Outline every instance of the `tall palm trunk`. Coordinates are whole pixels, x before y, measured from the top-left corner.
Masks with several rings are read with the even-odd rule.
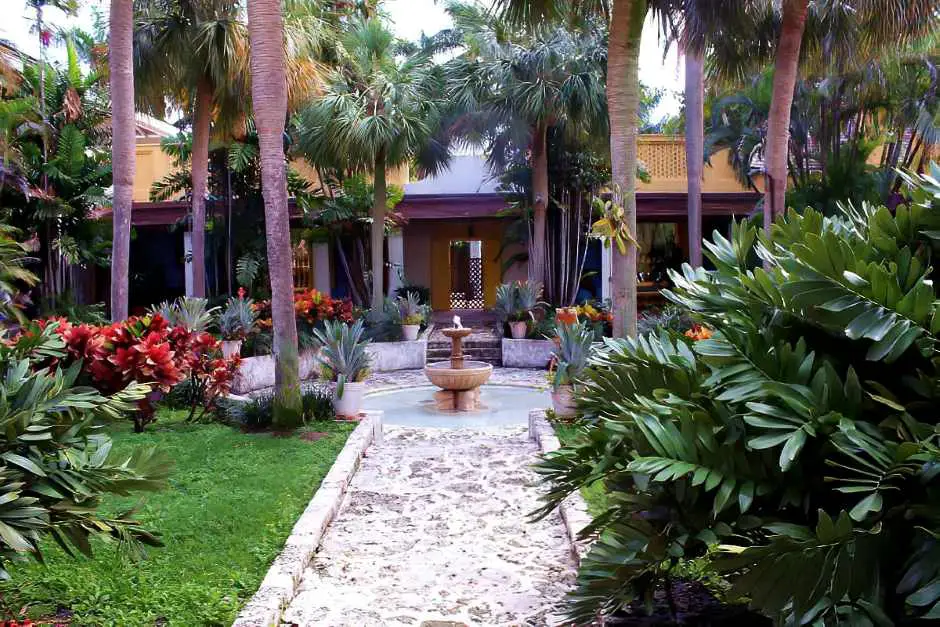
[[[290,232],[286,169],[283,145],[283,135],[287,110],[287,87],[281,0],[252,0],[248,5],[252,101],[260,147],[268,264],[271,285],[275,367],[275,393],[273,407],[273,423],[280,428],[294,428],[302,423],[297,330],[293,302],[292,250]]]
[[[205,246],[206,213],[205,200],[208,181],[209,140],[213,94],[212,85],[204,79],[197,85],[193,130],[191,169],[192,183],[192,249],[193,297],[204,298],[206,293]]]
[[[116,321],[125,319],[128,314],[130,237],[135,165],[135,124],[134,87],[132,57],[133,53],[133,0],[111,0],[109,24],[109,57],[110,87],[112,103],[113,235],[111,275],[111,319]]]
[[[689,250],[689,259],[692,266],[697,267],[702,265],[702,188],[704,153],[704,92],[703,53],[689,48],[686,53],[685,64],[686,145],[688,220]]]
[[[543,121],[534,126],[531,155],[534,220],[532,238],[530,245],[529,279],[546,284],[546,252],[547,242],[546,235],[547,209],[549,201],[549,188],[547,142],[547,123]]]
[[[374,188],[374,198],[372,214],[371,235],[371,252],[372,294],[371,303],[374,311],[381,311],[384,303],[384,243],[385,213],[387,201],[386,160],[384,150],[380,150],[375,161],[373,188]]]
[[[639,94],[638,65],[643,24],[647,10],[647,0],[613,0],[608,50],[608,106],[610,122],[612,181],[625,213],[624,218],[631,235],[636,234],[636,183]],[[630,243],[624,256],[614,249],[612,264],[613,332],[616,337],[635,336],[637,326],[637,250],[635,244]]]
[[[787,183],[789,128],[791,109],[797,77],[801,43],[808,6],[808,0],[784,0],[781,32],[776,51],[772,99],[769,113],[765,154],[766,182],[764,216],[764,228],[769,231],[772,220],[785,211],[785,198]]]

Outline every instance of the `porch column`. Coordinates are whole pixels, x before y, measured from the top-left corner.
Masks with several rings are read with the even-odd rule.
[[[389,276],[388,285],[388,296],[394,298],[396,290],[403,285],[404,270],[403,233],[399,230],[388,235],[387,243],[388,249]]]
[[[193,284],[194,286],[193,275],[192,250],[192,233],[188,231],[183,231],[184,260],[184,268],[185,294],[188,298],[194,295]]]
[[[311,253],[313,268],[313,287],[319,292],[326,294],[331,294],[332,282],[329,244],[325,242],[313,243],[311,247]]]
[[[612,266],[613,244],[606,239],[601,239],[601,300],[606,301],[612,298],[612,293],[611,272]]]

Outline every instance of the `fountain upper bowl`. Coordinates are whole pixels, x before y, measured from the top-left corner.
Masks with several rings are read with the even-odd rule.
[[[452,338],[463,338],[468,336],[472,333],[472,329],[468,327],[461,327],[459,328],[455,327],[453,328],[445,328],[441,330],[443,334],[447,337]]]
[[[449,360],[430,364],[425,367],[426,376],[436,386],[443,389],[456,391],[469,390],[482,386],[491,376],[493,369],[492,365],[484,362],[474,361],[463,361],[463,368],[453,368]]]

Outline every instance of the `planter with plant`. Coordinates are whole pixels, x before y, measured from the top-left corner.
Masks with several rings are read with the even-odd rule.
[[[254,329],[257,316],[251,299],[246,299],[240,295],[238,298],[229,298],[219,318],[218,322],[222,338],[222,353],[225,358],[240,354],[242,344],[245,339]]]
[[[563,418],[575,415],[574,396],[574,386],[586,368],[591,351],[594,333],[586,323],[566,320],[559,314],[559,321],[556,326],[556,337],[557,345],[553,355],[553,361],[549,375],[552,386],[552,400],[555,413]]]
[[[314,329],[313,333],[321,346],[319,355],[322,379],[336,383],[332,402],[338,417],[354,417],[358,416],[365,391],[365,380],[369,373],[371,359],[365,348],[370,341],[363,339],[363,323],[361,319],[351,324],[332,321],[324,321],[322,329]]]
[[[515,282],[503,284],[497,287],[494,311],[500,323],[508,324],[512,339],[522,339],[527,336],[530,323],[535,324],[535,312],[539,309],[542,292],[542,284],[536,281],[515,281]]]
[[[428,315],[427,306],[421,304],[418,293],[413,292],[407,292],[404,298],[399,297],[397,300],[397,305],[401,321],[402,336],[405,341],[413,341],[417,340],[421,327],[427,320]]]

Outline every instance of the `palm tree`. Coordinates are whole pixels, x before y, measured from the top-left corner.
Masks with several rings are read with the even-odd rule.
[[[689,260],[692,266],[698,267],[702,265],[702,184],[704,157],[704,54],[687,46],[685,60],[685,73],[686,143],[688,226],[689,250]]]
[[[452,3],[448,8],[456,30],[441,35],[455,45],[462,45],[466,52],[448,64],[449,90],[454,100],[476,120],[464,129],[472,135],[481,134],[489,145],[490,164],[501,169],[514,153],[528,151],[532,174],[533,227],[529,243],[529,279],[547,284],[546,222],[550,196],[548,133],[555,128],[571,136],[606,133],[607,128],[604,79],[606,53],[603,36],[595,34],[597,24],[565,26],[550,24],[515,31],[508,25],[496,20],[478,5]]]
[[[273,407],[273,421],[280,429],[297,427],[302,420],[297,328],[294,309],[292,251],[290,234],[286,162],[284,152],[284,134],[288,97],[284,26],[280,0],[252,0],[248,5],[248,28],[250,40],[251,93],[261,154],[262,188],[265,205],[266,242],[272,297],[272,315],[274,328],[275,392]]]
[[[336,42],[336,68],[328,76],[322,93],[298,117],[298,146],[305,158],[318,168],[343,172],[372,172],[374,192],[371,231],[372,308],[382,309],[384,297],[384,242],[387,199],[386,170],[422,158],[421,166],[426,172],[433,173],[446,166],[450,156],[447,146],[437,143],[438,130],[447,105],[443,91],[443,78],[430,53],[424,50],[409,56],[399,55],[399,42],[378,18],[360,18],[351,21]]]
[[[113,232],[111,276],[111,318],[116,321],[126,319],[128,312],[130,233],[136,155],[133,62],[133,9],[132,0],[111,0],[109,35],[109,69],[112,106],[112,154],[113,190],[112,212]]]
[[[138,99],[143,107],[153,114],[164,115],[169,102],[191,113],[192,125],[191,179],[193,284],[194,296],[205,297],[205,258],[206,199],[210,140],[213,129],[217,136],[230,136],[236,125],[241,127],[248,112],[245,101],[248,90],[248,34],[242,18],[241,3],[231,0],[136,0],[135,71]],[[307,1],[291,2],[285,24],[287,57],[288,93],[295,106],[312,95],[320,82],[320,67],[316,59],[323,34],[318,6]]]
[[[935,0],[849,0],[837,3],[811,3],[807,0],[783,0],[780,17],[764,11],[775,24],[780,23],[774,53],[773,96],[768,120],[764,155],[766,180],[764,223],[768,230],[772,219],[785,211],[790,134],[791,109],[801,62],[817,73],[834,69],[840,73],[860,61],[867,61],[890,49],[902,49],[926,35],[937,30],[939,18]],[[763,59],[756,49],[746,53],[750,63],[761,63]],[[770,30],[766,26],[758,30]]]

